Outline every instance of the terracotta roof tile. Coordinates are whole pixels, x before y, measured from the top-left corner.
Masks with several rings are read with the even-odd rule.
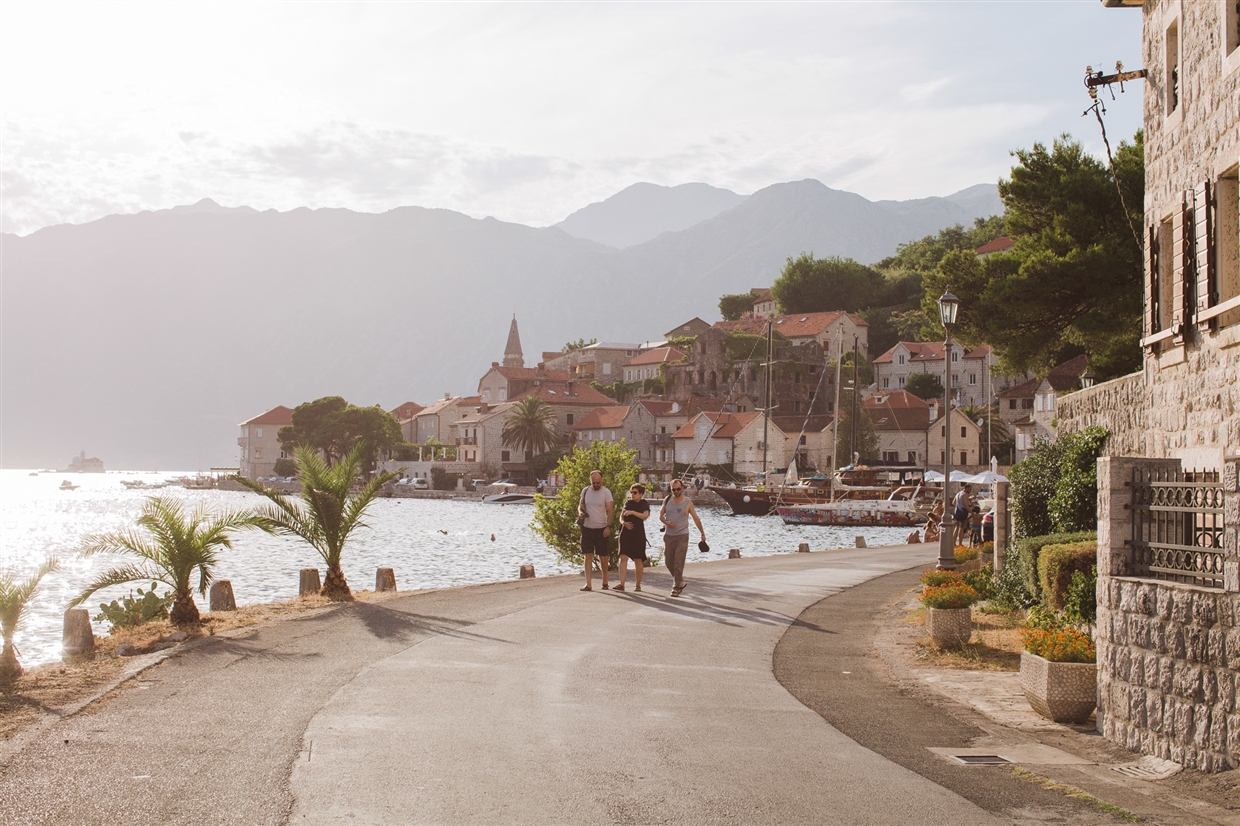
[[[562,404],[604,406],[615,405],[615,400],[605,395],[582,382],[555,382],[544,383],[525,393],[522,397],[534,396],[550,404]]]
[[[928,409],[930,405],[928,402],[913,394],[903,390],[888,392],[881,392],[864,400],[861,405],[867,409],[882,407],[897,408]]]
[[[247,425],[292,425],[292,409],[281,405],[270,409],[256,417],[241,423],[242,426]]]
[[[774,329],[789,338],[802,338],[820,335],[832,324],[836,322],[844,313],[836,311],[830,312],[790,314],[772,317]],[[713,326],[726,332],[738,331],[758,335],[765,335],[767,319],[743,319],[734,321],[719,321]],[[868,327],[868,323],[857,314],[847,313],[848,318],[857,326]]]
[[[636,356],[623,363],[623,367],[661,364],[665,362],[675,362],[683,360],[686,356],[682,351],[672,347],[659,347]]]
[[[412,417],[426,408],[414,402],[405,402],[389,412],[400,421],[404,421]]]
[[[1005,251],[1014,247],[1015,243],[1009,236],[1001,236],[975,249],[975,255],[983,255]]]
[[[739,434],[741,430],[760,415],[755,412],[738,413],[718,412],[703,412],[693,417],[673,434],[672,438],[694,438],[694,424],[699,418],[706,417],[714,426],[710,438],[731,438]],[[772,426],[778,430],[777,425]]]
[[[630,410],[630,406],[609,406],[596,408],[588,413],[578,422],[573,425],[573,430],[612,429],[619,428]]]

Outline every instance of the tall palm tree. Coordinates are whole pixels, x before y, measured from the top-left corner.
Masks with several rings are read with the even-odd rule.
[[[198,592],[205,596],[213,580],[219,549],[232,547],[231,534],[238,529],[251,528],[270,530],[264,521],[250,513],[234,511],[211,513],[201,504],[188,513],[180,500],[164,496],[149,497],[135,523],[137,528],[93,535],[85,539],[79,553],[84,556],[105,553],[120,553],[138,557],[141,561],[113,568],[99,575],[71,602],[69,607],[76,607],[97,591],[111,586],[138,581],[159,581],[169,586],[174,592],[174,602],[169,617],[174,626],[197,625],[201,620],[193,595],[192,577],[196,569],[198,576]]]
[[[505,417],[501,437],[504,444],[521,450],[528,456],[538,455],[554,447],[557,443],[557,436],[555,426],[555,413],[551,406],[541,400],[536,396],[530,395],[518,401]]]
[[[238,482],[270,499],[273,503],[253,512],[274,533],[300,536],[317,550],[327,565],[327,574],[320,594],[336,601],[352,600],[352,595],[341,567],[342,550],[347,539],[354,529],[366,526],[361,517],[383,486],[399,475],[391,472],[378,473],[357,492],[351,491],[360,469],[365,446],[359,442],[336,464],[330,464],[315,450],[303,447],[296,450],[297,476],[301,486],[300,503],[278,491],[242,477],[235,477]]]
[[[14,573],[7,571],[0,571],[0,630],[3,636],[3,648],[0,652],[0,684],[8,685],[22,675],[23,669],[17,660],[13,639],[25,609],[37,588],[42,578],[59,567],[58,561],[54,557],[46,560],[39,570],[23,581],[19,581]]]

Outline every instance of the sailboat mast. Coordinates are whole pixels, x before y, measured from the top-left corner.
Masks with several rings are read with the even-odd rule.
[[[833,443],[832,447],[833,465],[833,471],[839,468],[838,459],[838,435],[840,391],[843,333],[843,325],[841,325],[838,332],[837,357],[837,364],[835,380],[835,390],[833,428]]]
[[[768,462],[769,424],[772,392],[771,391],[771,355],[773,327],[771,318],[768,316],[767,323],[766,378],[763,432],[763,481],[764,485],[768,484],[767,466]]]

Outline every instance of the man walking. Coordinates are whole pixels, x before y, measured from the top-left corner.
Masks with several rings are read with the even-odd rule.
[[[689,537],[689,516],[693,519],[699,532],[701,541],[705,542],[704,528],[691,499],[686,496],[682,480],[674,480],[671,485],[671,496],[664,500],[660,513],[660,521],[666,526],[665,541],[665,562],[674,579],[674,586],[671,592],[672,597],[679,597],[685,586],[683,570],[687,554]]]
[[[953,541],[955,546],[963,546],[969,531],[969,509],[971,502],[971,488],[970,484],[965,484],[958,492],[954,498],[953,511],[953,520],[955,524]]]
[[[592,591],[593,565],[595,555],[599,556],[602,575],[602,590],[609,590],[608,577],[609,552],[608,543],[614,511],[614,500],[611,492],[603,486],[602,472],[595,470],[590,473],[590,485],[583,489],[579,501],[579,515],[581,527],[581,550],[584,556],[586,583],[581,591]]]

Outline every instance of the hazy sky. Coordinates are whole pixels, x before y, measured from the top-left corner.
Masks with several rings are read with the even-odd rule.
[[[1098,0],[1016,2],[654,3],[208,3],[4,2],[0,2],[1,229],[24,234],[51,224],[214,199],[223,204],[281,209],[336,206],[374,212],[410,203],[543,226],[640,180],[670,185],[697,180],[747,193],[772,183],[810,177],[873,199],[940,195],[999,178],[1010,168],[1009,150],[1070,132],[1101,153],[1097,124],[1079,116],[1089,101],[1080,82],[1086,65],[1139,67],[1141,12],[1105,9]],[[1107,107],[1113,145],[1141,125],[1140,84]]]

